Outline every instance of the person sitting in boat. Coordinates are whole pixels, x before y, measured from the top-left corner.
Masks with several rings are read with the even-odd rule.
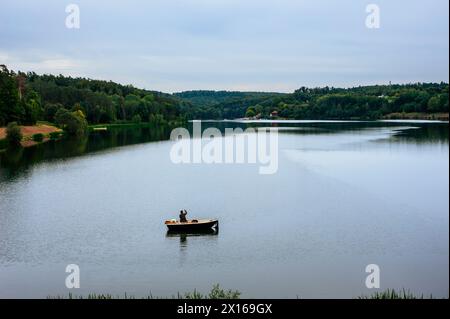
[[[180,217],[180,222],[187,222],[186,215],[187,215],[187,211],[185,210],[181,210],[180,212],[179,219]]]

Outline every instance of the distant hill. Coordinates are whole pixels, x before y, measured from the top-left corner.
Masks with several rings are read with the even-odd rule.
[[[331,87],[315,88],[302,87],[291,94],[252,92],[204,91],[192,91],[177,93],[173,95],[193,106],[187,112],[189,118],[208,119],[228,119],[259,116],[267,119],[275,110],[280,118],[301,119],[377,119],[385,117],[405,117],[434,118],[434,115],[445,118],[449,111],[449,83],[414,83],[412,84],[403,84],[362,86],[351,88],[335,88]]]
[[[264,101],[270,101],[273,99],[287,96],[289,94],[268,92],[251,92],[229,91],[215,91],[200,90],[196,91],[188,91],[172,94],[176,97],[188,103],[193,106],[188,115],[189,118],[210,119],[227,119],[240,118],[244,117],[248,108]]]
[[[259,92],[224,91],[195,90],[191,91],[186,91],[178,93],[174,93],[173,95],[181,99],[189,102],[194,105],[202,107],[215,105],[223,103],[227,103],[235,101],[242,99],[254,99],[271,98],[269,97],[284,95],[281,93]]]

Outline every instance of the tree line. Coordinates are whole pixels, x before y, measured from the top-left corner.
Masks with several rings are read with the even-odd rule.
[[[291,94],[287,94],[239,92],[241,96],[236,92],[191,91],[177,95],[189,101],[202,101],[191,111],[193,118],[204,119],[228,119],[248,117],[254,117],[269,118],[274,114],[281,118],[296,119],[380,119],[387,115],[395,113],[419,113],[428,114],[449,112],[449,83],[414,83],[416,84],[363,86],[352,88],[335,88],[331,87],[317,88],[302,87]]]
[[[319,88],[302,87],[290,94],[262,92],[200,91],[192,91],[170,94],[142,89],[107,81],[68,77],[60,75],[39,75],[33,72],[23,73],[10,71],[5,65],[0,65],[0,127],[12,122],[31,125],[38,121],[46,121],[59,124],[75,132],[79,132],[78,125],[136,122],[149,122],[157,124],[194,119],[231,119],[247,117],[269,118],[275,111],[278,117],[296,119],[377,119],[392,113],[449,113],[449,83],[426,83],[364,86],[346,89],[329,87]]]
[[[25,73],[9,71],[6,66],[0,65],[0,127],[10,122],[17,122],[21,124],[33,124],[39,120],[57,123],[57,112],[61,110],[80,115],[82,114],[90,124],[133,122],[167,122],[182,119],[183,115],[181,110],[185,102],[163,93],[139,89],[129,85],[122,85],[109,81],[105,81],[49,75],[38,75],[33,72]]]

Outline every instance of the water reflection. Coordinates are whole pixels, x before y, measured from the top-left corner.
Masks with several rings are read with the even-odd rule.
[[[413,142],[417,144],[447,143],[448,145],[449,139],[449,128],[448,123],[442,123],[438,124],[426,124],[418,125],[416,130],[409,130],[401,131],[395,136],[395,140],[405,142]]]
[[[18,174],[26,174],[28,168],[40,161],[57,160],[80,156],[110,148],[143,143],[168,140],[173,127],[167,125],[159,126],[112,127],[105,131],[96,131],[81,139],[67,139],[60,141],[53,141],[27,148],[10,149],[0,153],[0,174],[8,179],[13,178]],[[331,135],[346,132],[363,132],[369,129],[385,128],[390,129],[406,127],[415,129],[401,129],[389,139],[389,143],[412,143],[417,145],[440,144],[448,147],[449,135],[448,123],[372,122],[320,122],[288,123],[249,123],[237,122],[210,121],[202,123],[202,129],[209,127],[215,127],[224,133],[226,128],[240,128],[245,129],[251,127],[257,129],[263,127],[275,127],[280,133],[300,135]],[[188,123],[187,128],[192,133],[192,123]]]
[[[202,231],[198,231],[194,233],[184,232],[171,231],[167,231],[166,236],[166,238],[179,238],[180,240],[180,244],[185,245],[187,244],[188,237],[201,237],[216,236],[219,234],[219,230],[211,228],[212,229]]]
[[[420,144],[424,143],[428,144],[435,143],[448,143],[449,139],[449,123],[445,122],[388,122],[379,121],[357,122],[315,122],[293,123],[269,123],[265,122],[259,123],[254,122],[250,123],[236,122],[211,122],[202,123],[202,128],[211,127],[217,127],[221,132],[225,132],[225,128],[241,128],[244,130],[250,127],[256,129],[264,127],[271,127],[275,128],[280,132],[288,132],[293,134],[306,135],[312,134],[316,135],[323,134],[333,134],[337,133],[361,131],[369,129],[377,129],[386,128],[390,129],[407,128],[416,128],[400,130],[395,136],[397,141],[403,141]]]
[[[74,157],[81,156],[88,153],[96,152],[110,148],[149,142],[166,140],[169,138],[172,127],[168,126],[138,126],[134,127],[124,127],[110,128],[106,131],[100,131],[92,132],[87,136],[80,138],[67,138],[63,140],[55,141],[51,141],[31,147],[24,148],[10,149],[0,153],[0,169],[5,170],[2,174],[12,179],[19,173],[23,173],[31,166],[39,162],[51,160],[59,160]]]

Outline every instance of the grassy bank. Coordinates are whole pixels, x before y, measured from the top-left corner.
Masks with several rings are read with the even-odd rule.
[[[35,125],[31,126],[20,126],[20,129],[23,136],[21,143],[23,147],[27,147],[35,145],[39,143],[45,142],[49,140],[52,134],[58,133],[62,133],[62,130],[50,123],[44,122],[39,122]],[[0,127],[0,149],[4,149],[7,147],[6,132],[6,127]],[[42,135],[42,140],[38,141],[33,137],[37,135]]]
[[[137,128],[148,127],[153,126],[149,123],[147,122],[144,122],[140,123],[122,123],[104,124],[88,125],[89,131],[92,131],[100,129],[105,129],[124,128]]]
[[[168,122],[157,123],[151,122],[138,122],[140,123],[132,122],[114,123],[89,125],[88,127],[90,131],[105,129],[124,128],[137,128],[152,127],[165,126],[170,127],[181,126],[187,123],[180,121],[170,121]]]

